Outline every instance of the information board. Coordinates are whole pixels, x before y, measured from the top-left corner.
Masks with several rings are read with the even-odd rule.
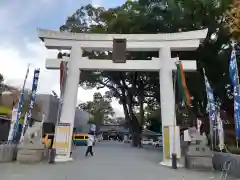
[[[68,149],[71,142],[70,131],[70,123],[58,123],[57,127],[56,128],[56,134],[54,142],[54,148],[56,148],[56,154],[59,155],[68,155],[69,153],[69,149]]]
[[[95,132],[96,132],[96,125],[94,124],[90,124],[90,131]]]

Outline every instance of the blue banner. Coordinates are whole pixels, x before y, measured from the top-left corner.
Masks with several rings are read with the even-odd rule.
[[[233,48],[231,55],[231,57],[229,65],[229,76],[230,76],[234,91],[234,114],[235,124],[236,134],[236,138],[240,138],[240,111],[239,113],[240,105],[240,99],[239,84],[239,80],[237,64],[235,51]]]
[[[22,109],[24,101],[24,91],[26,82],[29,72],[29,64],[27,70],[24,81],[20,94],[18,105],[17,111],[17,115],[16,120],[12,123],[14,124],[11,124],[10,130],[8,138],[8,141],[11,141],[16,140],[17,133],[19,128],[19,122],[21,117]]]
[[[34,72],[34,74],[32,88],[31,93],[29,106],[27,114],[27,117],[25,121],[24,122],[22,133],[22,137],[23,137],[27,129],[32,118],[32,110],[36,100],[36,95],[38,83],[39,77],[40,69],[35,69]]]
[[[205,70],[203,68],[205,82],[206,90],[207,97],[208,101],[209,115],[210,121],[215,121],[216,119],[216,108],[215,103],[214,96],[212,88],[211,88],[208,80],[205,74]],[[211,122],[210,122],[210,123],[214,124]]]

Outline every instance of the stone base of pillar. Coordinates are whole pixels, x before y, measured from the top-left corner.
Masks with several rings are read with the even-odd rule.
[[[28,164],[41,162],[44,158],[44,145],[40,144],[29,144],[19,145],[18,147],[17,158],[17,162],[24,163],[28,163]]]
[[[171,167],[172,165],[172,160],[170,159],[165,159],[165,160],[160,162],[159,165]],[[178,162],[177,163],[177,167],[180,168],[184,167],[184,165],[183,165]]]
[[[55,158],[55,162],[66,162],[73,161],[73,158],[71,157],[65,156],[61,156],[57,155]]]

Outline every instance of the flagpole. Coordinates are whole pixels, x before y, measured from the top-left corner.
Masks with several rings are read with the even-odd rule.
[[[239,81],[238,71],[236,59],[236,55],[235,53],[235,57],[236,69],[237,87],[236,86],[237,90],[236,91],[237,95],[235,95],[235,93],[234,91],[234,98],[235,100],[236,98],[235,96],[237,96],[238,97],[240,93],[239,90],[240,92]],[[239,145],[239,141],[238,132],[237,133],[238,129],[236,128],[238,125],[236,124],[238,120],[238,118],[237,116],[237,121],[235,118],[235,122],[236,136],[236,145],[238,149]],[[231,38],[232,53],[235,52],[235,41],[232,39]],[[239,111],[237,115],[238,116],[239,116]],[[234,106],[237,106],[235,104],[234,102]],[[232,55],[231,53],[231,57],[232,59]],[[235,110],[236,107],[234,107]],[[234,113],[236,113],[235,111]]]
[[[176,161],[173,163],[173,168],[177,169],[177,161],[176,146],[175,148],[176,144],[175,146],[176,142],[176,131],[175,133],[176,129],[176,101],[175,103],[176,99],[176,97],[174,101],[175,102],[174,107],[174,122],[173,126],[174,124],[173,131],[173,137],[174,135],[173,140],[173,157],[171,158],[176,158],[175,160],[173,159],[173,161]],[[174,87],[173,85],[174,91],[174,97],[175,97],[176,91],[176,80],[177,76],[175,71],[174,73]],[[174,164],[175,163],[175,166]]]
[[[235,51],[235,46],[234,48],[235,44],[235,43],[233,39],[231,39],[232,52],[233,51]],[[238,73],[236,70],[237,78],[238,83],[236,84],[238,84],[237,89],[238,87],[237,91],[239,91],[239,78]],[[238,149],[238,142],[237,129],[236,132],[236,146]],[[236,126],[236,119],[235,121],[235,128]],[[237,65],[237,64],[236,63],[236,65]],[[234,106],[235,106],[235,105],[234,104]]]
[[[213,125],[210,112],[211,107],[209,106],[211,106],[211,102],[209,102],[210,97],[209,96],[208,92],[207,91],[207,87],[206,88],[206,93],[208,101],[209,114],[209,118],[210,132],[211,145],[212,151],[214,150],[213,141]],[[203,67],[203,71],[205,82],[205,86],[208,86],[206,84],[206,75],[205,70]]]
[[[32,84],[31,95],[30,94],[30,99],[28,107],[26,114],[27,114],[27,118],[24,119],[24,123],[22,128],[21,139],[19,140],[23,140],[23,138],[28,127],[31,126],[32,126],[32,113],[33,107],[35,103],[36,99],[36,95],[38,83],[39,77],[40,69],[35,69],[34,72]]]
[[[172,167],[173,169],[177,169],[177,160],[176,145],[175,146],[176,142],[176,131],[175,133],[176,129],[176,97],[175,99],[176,93],[176,84],[177,76],[176,72],[174,72],[173,87],[174,99],[175,97],[174,102],[175,102],[174,107],[174,116],[173,131],[173,146],[172,161]],[[179,61],[179,57],[178,59],[175,63],[175,66]]]
[[[28,65],[24,81],[22,88],[20,92],[20,96],[18,102],[17,112],[17,116],[15,120],[12,119],[12,120],[9,133],[8,137],[8,141],[10,141],[10,142],[15,140],[17,133],[19,125],[19,123],[21,116],[22,108],[24,100],[24,91],[26,82],[28,77],[30,64],[28,64]]]
[[[239,96],[240,92],[238,91],[240,91],[239,87],[240,89],[239,84],[240,86],[239,82],[239,78],[238,71],[237,72],[236,70],[237,75],[238,87],[237,85],[238,90],[237,88],[238,94],[237,96]],[[235,42],[232,38],[231,43],[233,51],[235,51]],[[240,137],[236,136],[236,145],[238,149],[239,147],[239,138]],[[236,65],[237,67],[237,63],[236,61]],[[236,69],[238,70],[238,68]],[[235,55],[236,57],[236,54]]]

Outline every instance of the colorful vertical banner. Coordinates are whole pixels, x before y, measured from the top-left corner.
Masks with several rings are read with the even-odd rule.
[[[24,101],[24,92],[26,81],[28,77],[29,71],[29,64],[27,70],[24,81],[20,94],[18,105],[16,119],[12,121],[9,133],[8,140],[8,141],[12,141],[15,140],[19,127],[19,122],[21,117],[22,109]]]
[[[64,76],[64,63],[65,62],[61,61],[60,66],[60,92],[62,89],[63,82]]]
[[[58,110],[58,117],[57,122],[59,122],[61,114],[63,102],[63,98],[62,100],[64,93],[64,89],[66,81],[67,73],[67,62],[65,61],[61,61],[60,68],[60,100]]]
[[[67,72],[67,62],[65,61],[61,61],[60,68],[60,87],[61,95],[63,93],[66,80]]]
[[[32,117],[32,110],[36,100],[36,96],[38,83],[39,77],[40,69],[35,69],[34,72],[33,82],[32,87],[30,99],[30,101],[27,113],[27,118],[25,119],[22,131],[21,138],[22,139],[28,127]]]
[[[177,78],[178,90],[179,90],[185,104],[185,105],[190,106],[191,102],[190,94],[187,87],[186,83],[185,74],[183,68],[182,62],[181,61],[177,61],[179,62],[176,62],[177,72]]]
[[[216,116],[216,108],[215,103],[214,96],[212,88],[211,88],[208,80],[205,73],[205,71],[203,68],[205,82],[206,92],[208,101],[209,115],[210,122],[212,125],[214,120],[215,122]]]
[[[234,49],[233,48],[231,55],[229,66],[229,75],[231,79],[234,91],[234,117],[235,121],[236,137],[238,140],[240,137],[240,104],[240,100],[239,83],[238,69],[237,67],[236,54]]]

